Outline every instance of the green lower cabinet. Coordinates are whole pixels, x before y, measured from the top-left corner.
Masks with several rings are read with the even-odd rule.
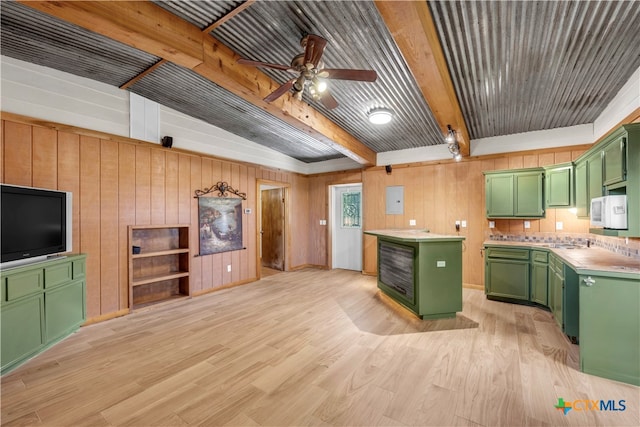
[[[522,261],[503,259],[490,259],[486,262],[485,277],[485,291],[488,296],[525,300],[529,300],[529,261]]]
[[[1,323],[2,343],[1,350],[2,372],[15,366],[24,360],[35,354],[44,347],[46,341],[44,326],[44,298],[41,293],[12,303],[3,305],[1,311]]]
[[[4,374],[78,329],[86,319],[85,288],[85,255],[74,255],[63,258],[7,269],[0,272],[1,300],[1,365],[0,372]]]
[[[85,321],[85,312],[84,308],[85,294],[85,284],[82,280],[61,286],[45,291],[46,307],[46,315],[47,337],[50,342],[59,340],[75,330]]]
[[[613,277],[587,276],[580,275],[579,279],[580,333],[580,365],[583,372],[640,386],[640,279],[628,279]]]
[[[557,324],[561,330],[564,330],[563,321],[563,299],[564,277],[562,269],[557,267],[557,263],[560,262],[558,258],[552,255],[550,260],[549,277],[549,290],[550,292],[549,307]]]
[[[531,301],[544,306],[548,306],[548,260],[547,262],[548,253],[544,251],[539,251],[531,250],[531,257],[532,261],[531,268],[531,294],[530,301]]]

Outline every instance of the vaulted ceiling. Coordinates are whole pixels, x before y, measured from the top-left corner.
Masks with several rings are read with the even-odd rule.
[[[640,45],[636,31],[631,31],[628,23],[639,22],[640,9],[635,2],[502,1],[468,2],[438,1],[421,2],[351,1],[218,1],[64,2],[1,2],[1,54],[118,86],[304,162],[311,162],[348,157],[364,165],[376,164],[376,153],[443,144],[447,124],[455,128],[462,151],[468,154],[471,139],[592,123],[640,65]],[[379,76],[375,82],[331,80],[329,88],[339,105],[332,110],[305,94],[301,101],[288,94],[268,104],[263,98],[292,77],[287,71],[236,64],[238,57],[286,65],[301,51],[300,39],[307,34],[318,34],[328,41],[322,60],[328,68],[374,69]],[[366,112],[375,107],[388,107],[396,113],[391,123],[379,127],[368,122]]]

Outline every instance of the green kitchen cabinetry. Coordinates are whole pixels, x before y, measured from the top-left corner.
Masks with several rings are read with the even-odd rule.
[[[575,200],[576,214],[578,218],[589,218],[589,211],[590,205],[588,181],[588,164],[586,159],[577,161],[575,165]]]
[[[576,200],[577,216],[581,218],[588,218],[591,199],[605,195],[627,195],[627,218],[628,228],[624,230],[614,230],[599,228],[590,229],[591,233],[622,237],[640,237],[640,123],[635,123],[622,126],[612,132],[578,158],[575,163],[576,181]]]
[[[545,216],[544,203],[544,190],[543,186],[544,176],[544,169],[540,168],[525,169],[504,171],[490,171],[484,172],[485,176],[486,214],[487,218],[539,218]]]
[[[564,270],[562,261],[555,255],[551,254],[549,258],[549,307],[553,315],[555,321],[561,330],[563,330],[563,291],[565,283],[564,280]]]
[[[566,208],[574,206],[574,193],[574,167],[572,163],[566,163],[547,167],[545,167],[545,204],[546,208]]]
[[[570,338],[572,342],[577,343],[579,339],[579,311],[578,288],[578,277],[575,271],[571,267],[567,265],[557,255],[549,254],[549,307],[557,324],[564,333]]]
[[[463,237],[438,235],[425,232],[403,234],[388,230],[372,230],[364,233],[378,236],[378,288],[395,300],[423,319],[431,319],[453,317],[462,309],[462,245]]]
[[[86,319],[85,290],[85,255],[73,255],[4,270],[0,273],[1,303],[1,372],[5,373],[77,330]]]
[[[507,298],[505,299],[529,300],[530,296],[529,249],[498,247],[489,247],[485,249],[485,294],[489,297],[500,299]]]
[[[626,180],[626,146],[627,136],[625,134],[617,137],[611,141],[604,147],[602,152],[603,166],[603,185],[607,186],[612,184],[616,184]]]
[[[531,301],[544,306],[548,306],[548,252],[540,250],[531,250],[531,290],[530,301]]]
[[[583,372],[640,386],[640,274],[630,274],[625,277],[609,275],[580,274],[579,279],[580,331],[580,365]]]

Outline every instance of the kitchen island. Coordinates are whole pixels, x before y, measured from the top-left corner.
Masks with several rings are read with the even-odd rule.
[[[434,234],[424,230],[388,229],[365,231],[365,234],[377,236],[378,274],[378,288],[387,295],[423,319],[431,319],[455,317],[457,312],[462,310],[462,242],[465,237]]]

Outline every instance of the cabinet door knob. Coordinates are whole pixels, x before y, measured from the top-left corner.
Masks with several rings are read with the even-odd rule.
[[[583,279],[584,285],[588,287],[590,287],[594,285],[595,284],[595,280],[589,276],[588,277]]]

